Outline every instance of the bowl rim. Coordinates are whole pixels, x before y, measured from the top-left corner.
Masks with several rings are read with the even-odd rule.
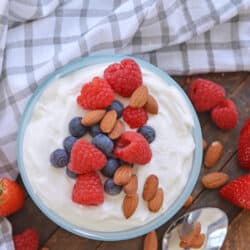
[[[200,172],[203,152],[202,147],[202,136],[200,124],[195,110],[189,99],[181,87],[169,75],[153,65],[141,59],[135,57],[123,55],[117,55],[97,54],[95,55],[81,58],[71,62],[60,68],[41,81],[41,82],[34,93],[29,100],[22,115],[18,132],[17,143],[17,162],[21,177],[28,193],[38,208],[51,220],[56,224],[66,230],[79,236],[96,240],[109,241],[114,241],[130,239],[143,235],[161,226],[173,217],[182,207],[184,203],[193,190],[198,178]],[[192,132],[195,144],[195,147],[191,171],[185,187],[182,193],[177,197],[175,202],[165,211],[157,217],[146,224],[133,228],[120,231],[108,232],[103,232],[86,229],[72,224],[48,208],[36,194],[32,188],[25,170],[22,154],[23,152],[23,145],[22,143],[25,132],[27,122],[28,123],[34,107],[36,103],[47,86],[56,78],[65,76],[85,67],[86,67],[96,64],[119,61],[125,58],[130,58],[136,61],[139,65],[163,78],[166,84],[175,86],[181,93],[190,109],[194,122],[194,126]]]

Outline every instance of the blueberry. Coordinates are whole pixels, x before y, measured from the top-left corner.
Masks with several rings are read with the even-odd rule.
[[[73,179],[76,179],[78,175],[72,171],[67,167],[66,168],[66,172],[67,176]]]
[[[94,137],[99,134],[103,132],[101,130],[99,124],[95,124],[97,125],[92,125],[94,126],[90,127],[90,133],[92,137]]]
[[[68,164],[69,160],[69,157],[67,153],[64,149],[57,149],[51,153],[50,158],[51,164],[55,167],[59,168],[64,167]]]
[[[114,145],[113,141],[107,136],[103,134],[99,134],[95,136],[92,140],[92,144],[93,144],[104,153],[104,154],[109,155],[112,153]]]
[[[108,178],[105,182],[104,185],[104,189],[107,194],[112,195],[116,195],[120,193],[122,189],[122,186],[118,185],[115,184],[112,178]]]
[[[76,117],[72,119],[69,124],[69,130],[72,136],[77,137],[77,138],[81,137],[85,135],[87,131],[87,127],[85,127],[85,126],[81,124],[81,119],[83,118],[79,117]]]
[[[122,116],[122,112],[124,108],[124,106],[120,101],[116,100],[114,100],[111,105],[107,107],[107,111],[111,110],[115,110],[117,113],[118,118],[120,118]]]
[[[120,165],[120,161],[117,159],[113,158],[109,158],[106,164],[102,170],[101,171],[102,174],[107,177],[113,177],[114,174],[117,169]]]
[[[70,154],[73,146],[77,140],[77,138],[73,136],[69,136],[65,138],[63,142],[63,145],[66,151]]]
[[[138,132],[143,135],[148,142],[149,143],[153,142],[155,138],[156,134],[155,135],[155,130],[150,126],[144,125],[146,126],[141,126],[143,127],[139,128],[137,132]]]

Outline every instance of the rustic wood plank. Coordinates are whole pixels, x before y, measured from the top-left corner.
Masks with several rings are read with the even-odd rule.
[[[44,244],[44,247],[48,247],[51,250],[60,250],[64,249],[71,250],[69,249],[76,250],[87,250],[96,249],[100,244],[100,242],[84,238],[79,237],[64,230],[60,228],[59,227],[55,234],[53,234],[51,238]]]
[[[250,236],[249,238],[250,232],[250,215],[249,211],[243,211],[234,219],[229,227],[229,231],[226,240],[222,249],[223,250],[249,250],[250,246]]]

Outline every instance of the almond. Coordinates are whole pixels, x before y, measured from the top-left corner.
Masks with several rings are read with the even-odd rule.
[[[132,176],[129,182],[125,185],[123,187],[124,192],[128,195],[133,195],[137,192],[138,186],[138,179],[136,175],[132,175]]]
[[[117,120],[115,125],[113,129],[108,135],[110,138],[110,139],[114,140],[120,137],[120,135],[124,132],[125,128],[124,123],[122,121],[118,120]]]
[[[204,151],[207,147],[207,143],[205,139],[203,139],[202,142],[203,149]]]
[[[196,236],[193,238],[189,247],[192,248],[196,249],[200,249],[204,243],[205,239],[205,234],[201,234],[197,236]]]
[[[153,199],[153,198],[155,195],[157,191],[158,187],[158,185],[159,181],[157,176],[153,175],[149,175],[146,180],[144,184],[143,193],[143,198],[145,201],[149,201],[149,200]]]
[[[146,104],[144,105],[144,109],[149,113],[154,114],[158,114],[158,104],[154,97],[152,95],[148,95],[148,98]]]
[[[206,153],[204,162],[206,167],[212,167],[217,163],[221,156],[223,148],[222,143],[218,141],[214,141],[208,148],[208,149]]]
[[[190,195],[186,201],[183,206],[185,208],[189,207],[192,203],[193,201],[193,197]]]
[[[130,180],[132,176],[132,170],[131,166],[127,165],[122,165],[124,166],[119,167],[116,171],[113,178],[115,184],[120,185],[126,185]]]
[[[163,203],[164,195],[163,189],[161,188],[159,188],[156,193],[153,199],[149,201],[148,202],[148,207],[151,212],[158,212],[161,207]]]
[[[86,126],[91,126],[97,124],[104,116],[106,112],[107,111],[103,110],[99,109],[101,110],[95,110],[87,112],[83,117],[81,121],[82,124]]]
[[[136,89],[133,93],[130,99],[129,105],[134,108],[139,108],[143,107],[146,103],[148,99],[148,90],[146,86],[144,85],[142,85]]]
[[[131,196],[127,195],[124,197],[123,204],[122,206],[124,215],[126,219],[127,219],[132,216],[136,209],[138,205],[139,197],[138,199],[138,194],[135,194]]]
[[[116,123],[117,119],[117,114],[115,110],[111,110],[107,112],[103,118],[100,124],[100,129],[101,127],[102,132],[106,133],[110,133],[113,129]]]
[[[222,186],[228,181],[229,177],[227,174],[220,172],[215,172],[208,174],[202,177],[202,183],[206,188],[210,189],[214,189],[218,188]]]
[[[150,231],[152,232],[149,232],[146,236],[144,240],[144,246],[143,250],[157,250],[158,248],[158,239],[157,235],[155,231]]]

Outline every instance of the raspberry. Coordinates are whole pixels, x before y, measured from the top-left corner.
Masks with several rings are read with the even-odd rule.
[[[115,156],[116,156],[122,160],[129,163],[144,164],[150,162],[152,155],[152,153],[149,145],[146,139],[140,134],[136,132],[132,131],[126,131],[121,135],[116,144],[114,151]]]
[[[83,174],[89,172],[102,169],[105,165],[107,161],[107,160],[104,154],[98,149],[88,142],[82,139],[78,139],[74,145],[71,151],[71,156],[70,160],[69,169],[75,173],[79,174]]]
[[[221,102],[220,103],[219,105],[212,109],[211,113],[211,117],[216,126],[222,129],[227,130],[235,128],[237,124],[238,120],[238,114],[237,109],[234,103],[234,102],[229,99],[226,99]]]
[[[99,176],[96,172],[91,172],[81,175],[79,175],[73,188],[72,194],[72,198],[73,202],[83,205],[98,205],[103,203],[104,199],[104,193],[103,188],[100,177]]]
[[[114,98],[114,93],[110,86],[105,79],[103,79],[98,77],[94,77],[91,82],[84,84],[81,90],[81,95],[77,97],[77,103],[81,106],[86,109],[100,109],[105,108],[108,106],[113,102]]]
[[[130,127],[131,128],[137,128],[141,127],[147,122],[148,118],[147,112],[142,108],[133,108],[129,106],[127,106],[123,111],[123,113],[122,113],[124,121],[126,121]]]
[[[250,116],[245,122],[243,127],[242,128],[240,132],[240,135],[249,135],[250,137]]]
[[[31,229],[28,229],[23,232],[19,234],[15,235],[14,235],[13,239],[15,248],[15,250],[37,250],[38,248],[39,237],[37,232],[35,230]]]
[[[142,84],[142,76],[141,71],[139,66],[134,60],[130,59],[124,59],[120,63],[116,63],[112,64],[105,69],[104,73],[104,77],[108,82],[114,91],[120,95],[124,97],[130,97],[135,90],[136,89]]]
[[[219,85],[211,81],[203,79],[196,79],[191,85],[188,91],[189,98],[190,98],[195,107],[198,112],[208,111],[219,104],[220,102],[224,100],[225,96],[225,89]]]

